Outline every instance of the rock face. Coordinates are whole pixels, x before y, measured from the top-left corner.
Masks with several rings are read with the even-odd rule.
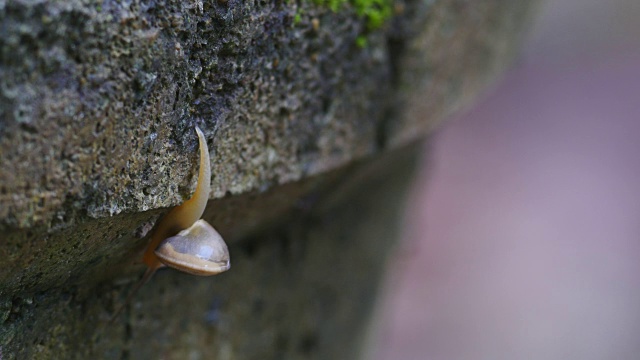
[[[376,28],[349,3],[334,11],[317,2],[255,1],[74,1],[56,2],[0,0],[0,306],[0,358],[209,358],[224,359],[313,358],[350,359],[357,356],[380,276],[394,240],[397,215],[411,171],[418,140],[447,115],[471,99],[500,73],[511,58],[530,14],[532,3],[501,0],[461,1],[395,1],[392,17]],[[230,241],[232,271],[214,278],[197,278],[165,270],[148,283],[116,322],[107,322],[143,269],[134,263],[145,244],[144,237],[160,214],[188,197],[195,182],[198,155],[194,124],[205,130],[212,157],[212,199],[204,216]]]

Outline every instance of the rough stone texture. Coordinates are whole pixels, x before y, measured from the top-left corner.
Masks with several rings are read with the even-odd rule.
[[[381,29],[371,31],[348,7],[336,13],[309,2],[259,1],[14,1],[0,1],[0,285],[0,358],[187,358],[353,358],[394,233],[393,211],[401,205],[404,185],[410,175],[415,147],[407,146],[490,83],[512,57],[533,3],[502,0],[463,1],[457,0],[395,2],[395,16]],[[205,216],[231,242],[233,270],[216,278],[200,279],[167,271],[157,275],[115,324],[106,323],[142,269],[131,263],[145,244],[144,236],[166,208],[182,202],[191,193],[197,169],[197,140],[192,127],[197,124],[205,131],[212,155],[212,199]],[[356,46],[357,36],[367,36],[367,47]],[[363,157],[369,160],[355,167],[348,165]]]
[[[94,274],[83,275],[77,286],[63,287],[14,297],[6,304],[2,332],[4,354],[12,358],[124,358],[139,359],[156,358],[161,355],[170,359],[200,358],[207,359],[352,359],[357,357],[364,333],[362,328],[374,303],[376,288],[387,255],[393,244],[395,221],[403,202],[405,188],[410,179],[417,146],[413,146],[380,159],[359,164],[332,174],[324,191],[303,197],[292,209],[279,217],[287,226],[270,226],[239,241],[231,241],[232,271],[212,278],[200,278],[168,270],[161,271],[137,294],[133,303],[114,324],[107,323],[114,309],[120,305],[142,270],[140,266],[120,283],[103,282],[96,287]],[[256,198],[252,205],[264,209],[273,209],[282,197],[288,198],[314,185],[305,182],[288,185],[286,193],[279,189]],[[208,211],[204,217],[224,233],[228,232],[221,218],[212,217],[214,211]],[[233,208],[230,198],[211,204],[217,214]],[[115,270],[110,274],[101,274],[102,279],[112,277]]]

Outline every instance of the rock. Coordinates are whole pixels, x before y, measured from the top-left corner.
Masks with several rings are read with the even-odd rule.
[[[153,358],[162,355],[171,358],[355,358],[384,266],[394,241],[397,218],[420,139],[448,115],[472,99],[501,73],[513,56],[533,7],[530,2],[482,1],[395,2],[389,19],[358,15],[363,10],[346,3],[334,11],[319,2],[264,2],[224,1],[134,2],[0,1],[0,208],[0,353],[3,358]],[[233,269],[215,278],[197,278],[165,270],[145,286],[115,324],[107,322],[142,270],[133,263],[145,245],[145,235],[163,211],[189,198],[197,169],[197,141],[194,124],[204,129],[212,156],[212,199],[204,216],[229,240]]]

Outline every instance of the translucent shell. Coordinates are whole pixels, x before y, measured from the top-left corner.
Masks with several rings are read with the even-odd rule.
[[[163,240],[155,251],[160,261],[168,266],[194,275],[207,276],[215,275],[229,270],[230,266],[230,255],[226,244],[218,232],[209,224],[202,219],[197,221],[190,227],[180,232],[176,235]]]

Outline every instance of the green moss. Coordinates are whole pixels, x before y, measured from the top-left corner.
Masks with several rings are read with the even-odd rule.
[[[356,38],[356,45],[360,48],[366,48],[368,44],[368,42],[366,36],[362,35],[361,35]]]
[[[366,19],[368,30],[373,30],[382,26],[386,20],[390,18],[392,14],[392,10],[393,0],[313,0],[317,5],[326,6],[335,12],[348,5],[354,8],[358,16]]]

